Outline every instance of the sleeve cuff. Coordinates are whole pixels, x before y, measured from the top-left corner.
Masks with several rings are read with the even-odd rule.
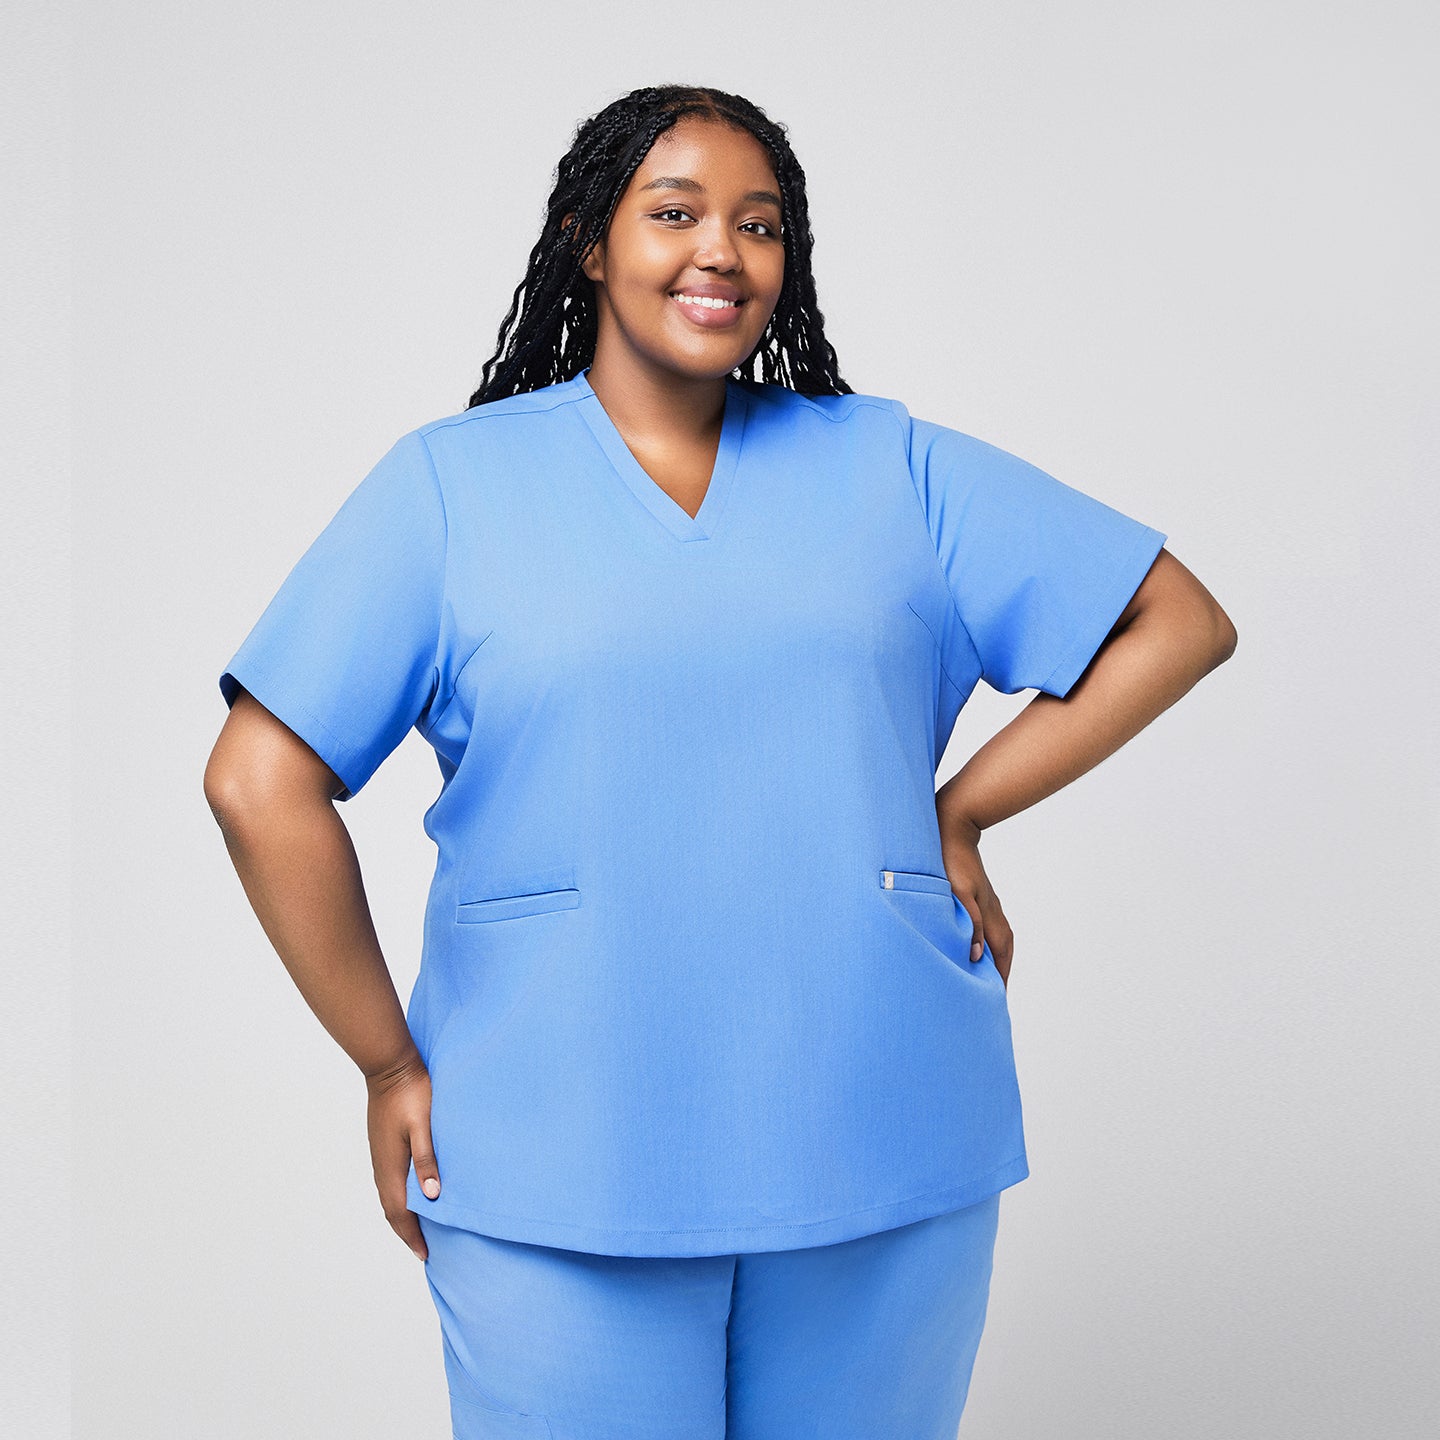
[[[232,705],[241,686],[308,746],[332,770],[345,788],[335,799],[341,801],[351,799],[369,778],[361,755],[354,746],[340,738],[321,720],[285,691],[283,680],[236,658],[219,677],[219,687],[228,707]]]
[[[1168,538],[1166,534],[1146,525],[1123,562],[1115,566],[1103,597],[1090,612],[1080,632],[1061,661],[1037,688],[1063,699],[1086,669],[1148,572]]]

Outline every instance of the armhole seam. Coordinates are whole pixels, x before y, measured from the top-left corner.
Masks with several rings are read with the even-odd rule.
[[[439,501],[444,535],[442,547],[442,572],[436,623],[436,639],[432,662],[435,691],[432,699],[439,699],[440,660],[444,641],[444,622],[449,585],[450,553],[450,529],[444,492],[433,456],[423,431],[416,431],[417,436],[427,463],[430,475]]]
[[[961,612],[948,574],[939,554],[923,498],[920,494],[911,458],[910,435],[896,408],[899,402],[892,401],[890,413],[901,431],[902,447],[912,495],[920,511],[931,554],[956,618],[975,657],[982,679],[984,670],[984,662]]]

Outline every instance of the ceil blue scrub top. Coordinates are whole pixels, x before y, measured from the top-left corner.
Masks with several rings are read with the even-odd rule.
[[[429,1201],[409,1171],[407,1208],[443,1223],[507,1239],[615,1255],[709,1255],[829,1244],[966,1206],[1029,1175],[1006,992],[990,952],[970,962],[971,921],[946,879],[934,799],[936,771],[960,709],[981,679],[1005,694],[1033,687],[1062,698],[1082,674],[1167,537],[996,447],[870,393],[815,397],[730,376],[712,481],[694,519],[644,473],[588,383],[588,368],[566,381],[427,423],[396,440],[300,558],[219,679],[227,704],[242,685],[325,760],[354,797],[412,727],[434,747],[443,783],[423,822],[438,851],[407,1022],[432,1077],[431,1127],[443,1193]]]

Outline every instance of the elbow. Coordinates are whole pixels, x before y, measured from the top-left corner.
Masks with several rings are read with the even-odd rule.
[[[1171,649],[1182,651],[1198,665],[1202,674],[1222,664],[1234,654],[1238,638],[1236,627],[1228,615],[1202,583],[1166,550],[1162,549],[1157,561],[1139,588],[1128,610],[1121,615],[1122,622],[1135,610],[1134,619],[1153,610],[1156,625],[1168,631]]]
[[[228,840],[264,823],[266,815],[294,799],[278,787],[274,768],[257,764],[256,756],[244,746],[228,742],[223,734],[210,756],[203,775],[203,792],[212,816]]]
[[[1197,679],[1215,670],[1233,655],[1237,642],[1237,632],[1233,623],[1221,608],[1211,602],[1200,617],[1195,620],[1192,635],[1192,649]]]
[[[1168,634],[1163,647],[1173,655],[1183,655],[1194,680],[1198,680],[1228,660],[1234,653],[1238,639],[1236,628],[1224,610],[1204,593],[1192,593],[1178,598],[1173,608],[1166,612]]]
[[[279,818],[310,810],[333,812],[334,797],[344,787],[324,763],[303,745],[275,747],[250,743],[246,737],[222,734],[207,762],[203,778],[203,794],[217,824],[228,840],[266,830]]]
[[[1132,605],[1141,602],[1137,621],[1144,615],[1146,628],[1153,626],[1159,644],[1172,661],[1179,656],[1195,681],[1233,656],[1238,638],[1236,627],[1222,607],[1193,574],[1162,550],[1159,561],[1141,586]]]
[[[1211,620],[1211,645],[1213,661],[1212,668],[1225,662],[1235,653],[1238,637],[1236,627],[1223,609],[1216,605]]]
[[[222,756],[221,747],[217,746],[210,756],[204,771],[202,786],[205,799],[214,819],[223,832],[233,832],[244,813],[250,808],[253,787],[247,783],[245,774]]]

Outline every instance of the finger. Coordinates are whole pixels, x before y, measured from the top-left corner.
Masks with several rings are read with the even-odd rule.
[[[428,1259],[428,1250],[416,1215],[403,1207],[403,1196],[402,1207],[397,1218],[387,1210],[387,1216],[393,1229],[423,1263]]]
[[[993,961],[1003,980],[1008,981],[1014,945],[1014,933],[1003,912],[997,909],[991,916],[987,925],[986,939]]]
[[[973,962],[978,961],[983,954],[984,938],[980,908],[978,902],[972,897],[960,901],[971,921],[973,938],[969,958]]]
[[[433,1144],[428,1123],[412,1129],[410,1137],[411,1157],[422,1192],[431,1200],[438,1198],[441,1188],[437,1162],[433,1150]]]
[[[406,1186],[408,1171],[408,1154],[402,1158],[398,1174],[393,1169],[387,1176],[381,1194],[382,1209],[390,1226],[422,1262],[428,1259],[428,1250],[416,1215],[408,1209]]]
[[[375,1170],[375,1180],[382,1210],[392,1229],[422,1261],[428,1259],[428,1251],[416,1215],[408,1210],[406,1184],[410,1162],[410,1148],[403,1133],[390,1132],[378,1143]]]

